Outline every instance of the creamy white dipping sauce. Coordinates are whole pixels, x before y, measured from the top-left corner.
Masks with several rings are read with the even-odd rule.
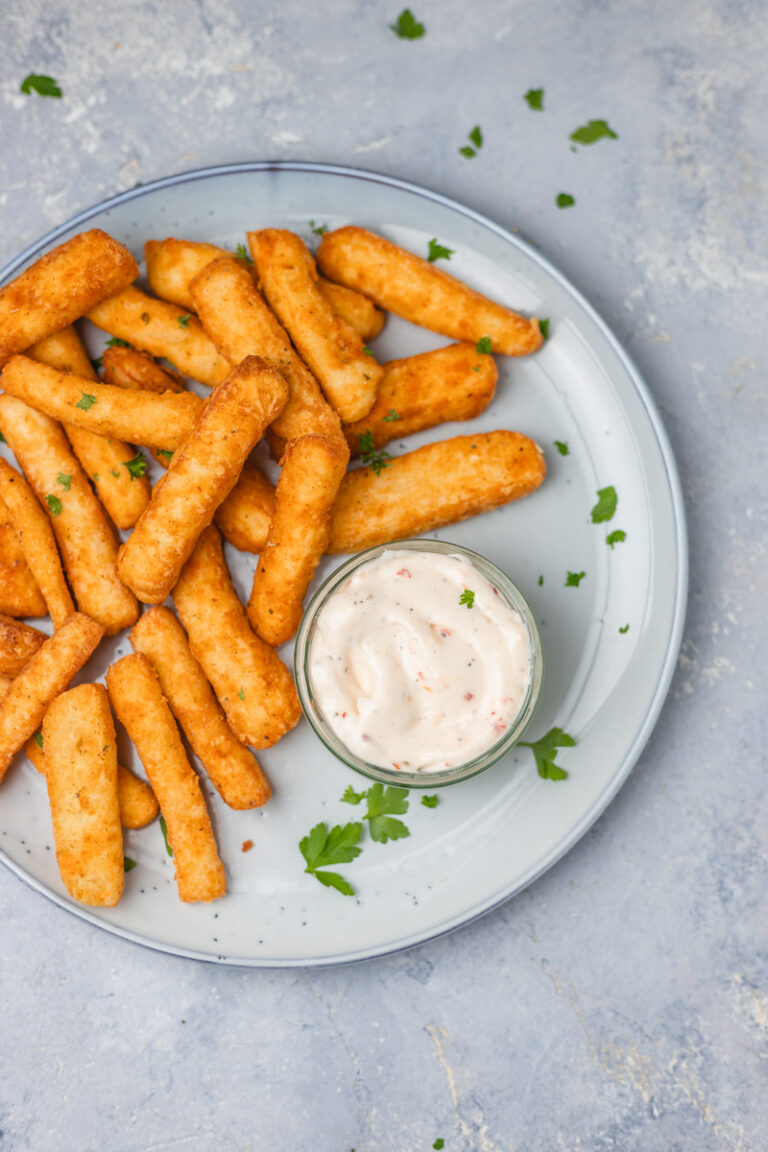
[[[462,556],[389,549],[353,572],[327,600],[318,615],[308,657],[308,671],[315,699],[328,724],[351,752],[371,764],[411,772],[438,772],[467,763],[493,746],[512,725],[524,705],[531,677],[531,640],[524,621],[487,579]]]

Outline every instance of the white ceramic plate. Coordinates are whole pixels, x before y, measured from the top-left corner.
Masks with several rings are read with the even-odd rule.
[[[682,632],[687,579],[684,514],[675,465],[658,413],[637,371],[589,305],[544,259],[514,236],[460,205],[413,185],[356,170],[301,163],[253,163],[184,174],[133,190],[83,213],[26,250],[2,275],[4,281],[56,244],[87,227],[103,227],[141,256],[143,240],[171,235],[235,246],[249,227],[288,226],[313,241],[308,222],[362,224],[425,256],[432,236],[455,251],[449,270],[486,294],[525,312],[550,318],[550,339],[539,354],[516,361],[501,357],[497,398],[471,428],[515,428],[536,439],[545,449],[550,475],[539,492],[519,503],[433,534],[486,554],[518,584],[539,619],[545,658],[545,688],[528,736],[535,739],[557,723],[579,741],[558,755],[570,777],[556,784],[538,778],[530,750],[520,749],[480,777],[441,791],[439,805],[430,811],[413,792],[407,818],[411,838],[383,845],[368,841],[357,861],[339,868],[358,890],[355,898],[344,897],[304,873],[298,842],[320,819],[332,824],[360,818],[361,810],[339,802],[345,787],[366,785],[322,748],[306,722],[260,758],[274,786],[274,797],[263,811],[232,813],[205,784],[229,883],[228,896],[210,906],[181,905],[158,823],[126,837],[126,855],[136,860],[121,903],[111,911],[86,910],[68,899],[57,872],[45,786],[27,762],[10,769],[0,791],[0,857],[20,876],[63,907],[112,932],[169,952],[231,964],[285,966],[343,963],[405,948],[467,923],[524,888],[576,843],[615,795],[646,743],[667,692]],[[392,317],[373,348],[380,360],[416,353],[448,342]],[[618,511],[609,526],[590,523],[597,489],[609,485],[619,492]],[[83,679],[101,677],[109,662],[131,649],[126,636],[104,646]],[[246,596],[255,559],[227,550],[240,595]],[[408,447],[470,431],[468,425],[448,425],[409,439]],[[611,551],[604,538],[611,529],[623,528],[628,538]],[[587,572],[579,587],[565,587],[566,571]],[[555,439],[568,442],[570,455],[563,457],[553,448]],[[325,578],[337,560],[323,562],[316,579]],[[104,337],[87,334],[95,355]]]

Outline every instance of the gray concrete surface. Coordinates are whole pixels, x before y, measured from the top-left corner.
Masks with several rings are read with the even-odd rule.
[[[295,973],[222,970],[144,951],[68,917],[7,872],[0,872],[0,1144],[1,1152],[193,1152],[210,1149],[417,1152],[443,1137],[446,1152],[604,1152],[760,1150],[768,1146],[768,1024],[765,723],[766,577],[766,415],[768,14],[758,0],[649,0],[645,3],[413,0],[428,35],[411,44],[388,31],[400,0],[136,2],[101,4],[5,0],[0,15],[0,263],[79,209],[138,181],[217,162],[273,157],[343,162],[409,178],[452,195],[526,235],[584,291],[636,358],[661,408],[680,464],[689,514],[692,577],[688,624],[677,676],[657,730],[624,790],[580,846],[522,896],[466,930],[407,954],[350,969]],[[620,139],[571,154],[567,133],[594,116],[607,118]],[[21,96],[18,83],[30,71],[54,75],[65,92],[61,101]],[[486,146],[472,162],[456,153],[474,123],[482,124]],[[521,94],[544,86],[545,112],[529,113]],[[562,190],[576,196],[576,207],[558,212],[553,197]]]

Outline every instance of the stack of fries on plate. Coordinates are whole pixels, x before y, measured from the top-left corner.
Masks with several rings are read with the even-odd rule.
[[[208,901],[224,895],[227,883],[199,780],[189,761],[181,732],[226,804],[242,810],[265,804],[271,788],[250,748],[267,749],[297,724],[301,712],[291,673],[274,649],[295,635],[308,585],[323,553],[349,553],[455,522],[522,497],[540,486],[546,470],[539,446],[518,432],[498,431],[435,442],[378,466],[347,469],[351,453],[379,451],[393,438],[482,413],[492,398],[498,373],[490,351],[520,356],[541,346],[539,325],[487,299],[429,263],[364,229],[346,226],[323,236],[316,262],[299,236],[269,228],[249,233],[250,260],[209,244],[168,239],[145,244],[151,296],[132,285],[140,270],[128,249],[97,228],[55,248],[0,291],[0,428],[21,469],[0,460],[0,778],[22,748],[47,781],[58,864],[67,891],[84,904],[113,906],[124,887],[123,828],[141,828],[163,813],[182,901]],[[379,365],[366,347],[385,323],[384,309],[460,342],[432,352]],[[106,682],[69,686],[102,641],[128,627],[134,652],[108,668]],[[242,606],[226,568],[221,539],[258,556],[250,599]],[[82,316],[113,336],[98,377],[73,324]],[[118,763],[113,711],[137,748],[148,782]],[[275,489],[250,456],[263,436],[282,469]],[[137,444],[148,448],[167,471],[151,491]],[[54,629],[50,637],[15,618],[47,615]],[[185,376],[212,388],[207,401],[185,388]],[[133,531],[121,546],[115,529]],[[177,614],[162,604],[171,594]]]

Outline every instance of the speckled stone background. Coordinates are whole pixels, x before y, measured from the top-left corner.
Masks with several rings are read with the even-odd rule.
[[[765,763],[766,539],[766,418],[768,13],[761,0],[646,0],[641,4],[567,0],[413,0],[428,32],[418,43],[398,40],[389,29],[400,0],[78,2],[5,0],[0,9],[0,263],[77,210],[119,190],[191,167],[252,158],[296,158],[350,163],[422,182],[518,229],[565,272],[595,305],[638,361],[662,410],[681,470],[689,516],[692,579],[687,630],[677,676],[657,730],[623,792],[581,844],[529,891],[474,926],[409,953],[350,969],[296,973],[223,970],[142,950],[69,917],[4,870],[0,875],[0,1144],[1,1152],[184,1152],[257,1149],[323,1152],[419,1152],[443,1137],[446,1152],[549,1152],[762,1150],[768,1146],[767,800]],[[594,117],[607,117],[620,140],[571,153],[566,137]],[[61,101],[21,96],[18,83],[30,71],[52,74],[65,90]],[[481,156],[465,161],[457,151],[476,122],[486,134]],[[529,112],[521,95],[539,85],[545,88],[545,112]],[[576,207],[558,212],[553,198],[563,190],[575,195]]]

